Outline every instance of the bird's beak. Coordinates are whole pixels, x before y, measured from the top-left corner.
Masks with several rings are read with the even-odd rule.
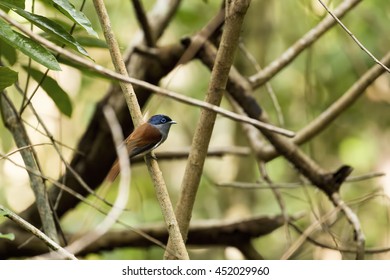
[[[172,124],[177,124],[177,122],[172,120],[172,121],[169,122]]]

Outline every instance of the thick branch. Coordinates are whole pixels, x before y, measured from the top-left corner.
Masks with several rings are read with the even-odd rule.
[[[196,129],[181,188],[181,194],[176,209],[177,218],[183,238],[186,239],[196,195],[202,174],[204,162],[207,155],[207,151],[216,118],[216,113],[208,110],[202,110]],[[211,74],[211,78],[206,99],[208,103],[219,106],[227,83],[230,68],[233,62],[234,56],[239,39],[241,28],[245,14],[249,6],[250,1],[241,0],[228,2],[226,6],[225,23],[220,46],[217,55],[216,62]],[[168,244],[168,249],[171,247],[171,238]],[[165,255],[172,257],[169,253]]]
[[[45,184],[41,176],[35,175],[41,173],[38,164],[37,158],[22,121],[11,101],[4,91],[0,93],[0,103],[1,113],[4,124],[12,134],[15,142],[18,148],[29,147],[29,148],[20,150],[20,153],[27,168],[35,172],[28,172],[32,189],[34,193],[36,201],[36,204],[43,227],[45,233],[58,244],[58,237],[53,214],[48,197]]]
[[[257,216],[246,219],[234,220],[229,220],[199,221],[193,222],[189,229],[187,244],[193,246],[234,246],[238,247],[256,238],[269,234],[284,224],[284,218],[280,215],[275,216]],[[157,245],[130,229],[124,230],[113,230],[104,235],[98,240],[77,254],[80,256],[114,249],[127,247],[140,248],[147,248]],[[15,257],[20,257],[33,256],[45,252],[45,248],[40,240],[32,239],[28,244],[18,249],[14,246],[7,251],[0,250],[0,258],[3,259]],[[138,227],[136,232],[142,232],[164,243],[168,240],[168,232],[166,228],[163,224],[157,224],[153,225]],[[16,244],[20,244],[31,236],[23,231],[17,231],[17,237]],[[292,221],[299,219],[302,215],[295,215],[288,218]]]

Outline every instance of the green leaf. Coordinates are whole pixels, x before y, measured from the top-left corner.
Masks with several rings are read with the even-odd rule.
[[[53,4],[54,2],[54,7],[70,19],[81,26],[91,35],[98,37],[98,35],[94,29],[92,27],[91,23],[85,15],[80,11],[76,9],[75,8],[68,0],[52,0]]]
[[[1,39],[0,40],[0,56],[1,56],[6,60],[7,60],[10,65],[14,65],[17,61],[17,56],[16,49],[12,47]]]
[[[9,4],[17,7],[23,9],[25,8],[25,1],[23,0],[1,0],[2,4]]]
[[[14,71],[7,67],[0,67],[0,91],[1,91],[10,86],[14,84],[18,79],[18,73]]]
[[[67,32],[61,25],[45,17],[31,13],[12,5],[0,2],[0,5],[6,6],[38,27],[49,34],[54,37],[53,38],[66,45],[84,55],[89,57],[87,51],[76,41],[74,37]]]
[[[15,239],[15,235],[12,233],[4,234],[0,233],[0,239],[3,238],[3,239],[7,239],[13,241]]]
[[[52,70],[61,70],[60,66],[55,58],[48,50],[29,38],[22,35],[18,33],[13,31],[9,25],[4,22],[5,21],[0,20],[0,38],[4,40],[8,44],[15,48],[16,48],[31,58],[39,63]]]
[[[80,36],[76,36],[76,40],[81,44],[84,46],[88,47],[99,48],[103,48],[107,49],[108,47],[107,43],[103,40],[94,37]]]
[[[62,89],[54,79],[48,76],[44,76],[44,74],[38,70],[24,66],[23,67],[27,73],[28,72],[33,78],[33,79],[39,83],[43,80],[41,84],[42,89],[44,90],[53,101],[57,107],[60,111],[60,112],[69,117],[71,116],[72,112],[72,104],[68,94]]]

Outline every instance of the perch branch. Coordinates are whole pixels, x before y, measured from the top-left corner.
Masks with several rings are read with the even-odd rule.
[[[169,232],[172,243],[171,249],[179,259],[189,259],[188,253],[185,247],[184,241],[181,235],[178,223],[175,216],[164,179],[158,165],[157,161],[148,157],[144,158],[154,185],[158,201]],[[110,25],[109,17],[106,9],[103,0],[94,0],[94,5],[98,15],[110,52],[113,63],[117,72],[124,76],[129,76],[121,54],[120,49]],[[136,127],[142,124],[142,113],[135,93],[131,83],[119,82],[130,111],[134,126]]]

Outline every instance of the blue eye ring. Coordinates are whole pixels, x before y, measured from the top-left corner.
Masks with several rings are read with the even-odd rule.
[[[166,118],[161,118],[160,122],[162,123],[166,123],[167,122]]]

